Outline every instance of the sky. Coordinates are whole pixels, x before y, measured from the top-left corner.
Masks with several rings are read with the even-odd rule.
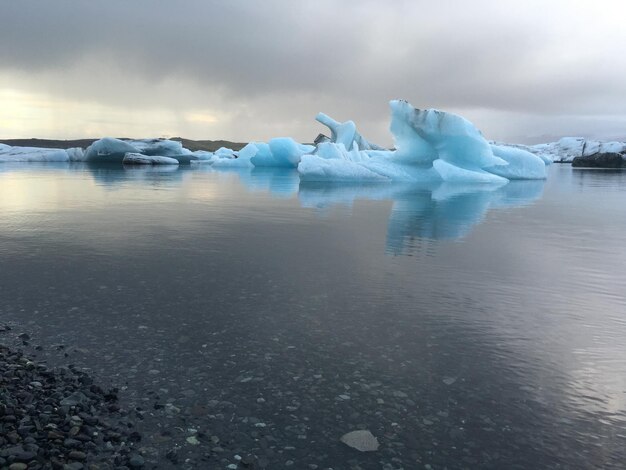
[[[110,136],[125,137],[174,137],[248,142],[286,135],[307,143],[326,130],[313,119],[320,110],[341,121],[352,120],[369,141],[391,146],[388,100],[404,98],[418,108],[435,108],[460,114],[474,123],[488,139],[524,143],[548,142],[566,136],[626,140],[626,3],[622,0],[437,0],[318,0],[314,1],[284,0],[243,1],[235,0],[106,0],[0,0],[0,138],[36,137],[62,139]]]

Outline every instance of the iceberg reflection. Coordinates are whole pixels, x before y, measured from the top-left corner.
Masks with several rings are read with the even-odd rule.
[[[299,198],[302,206],[321,208],[337,205],[351,205],[356,200],[391,200],[393,203],[388,221],[386,248],[388,253],[396,255],[409,254],[419,247],[419,240],[455,240],[465,236],[478,224],[482,221],[490,209],[522,206],[532,203],[542,196],[544,181],[513,181],[506,184],[474,185],[462,185],[446,183],[419,185],[358,185],[354,186],[300,183]]]

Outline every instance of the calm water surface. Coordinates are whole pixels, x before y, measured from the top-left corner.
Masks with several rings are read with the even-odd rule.
[[[625,468],[626,449],[626,173],[572,170],[568,165],[552,166],[548,182],[519,182],[500,187],[434,185],[429,187],[300,185],[295,173],[282,171],[213,172],[209,169],[135,169],[5,164],[0,167],[0,321],[32,335],[39,357],[58,364],[70,362],[89,369],[100,382],[120,386],[125,407],[144,409],[142,448],[147,460],[162,468],[224,468],[237,462],[235,455],[253,454],[256,468],[285,469]],[[369,429],[382,443],[378,452],[362,454],[339,443],[340,435],[356,429]],[[164,457],[175,448],[180,460],[175,465]],[[69,359],[54,345],[65,344]],[[195,433],[199,446],[185,440]]]

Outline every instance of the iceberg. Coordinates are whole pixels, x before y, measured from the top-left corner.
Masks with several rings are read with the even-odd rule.
[[[351,123],[338,123],[322,114],[316,119],[328,125],[332,133],[331,142],[319,142],[315,154],[302,156],[298,171],[303,181],[354,181],[367,182],[380,181],[422,182],[433,181],[484,183],[500,183],[515,179],[546,179],[545,161],[523,149],[490,145],[474,125],[461,116],[432,109],[422,110],[414,108],[407,101],[395,100],[390,102],[391,114],[391,130],[396,146],[396,150],[379,150],[367,145]],[[351,143],[347,143],[348,138],[354,139]]]

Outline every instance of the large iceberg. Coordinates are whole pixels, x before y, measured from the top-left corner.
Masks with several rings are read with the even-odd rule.
[[[321,122],[328,123],[332,133],[331,141],[319,143],[316,153],[302,156],[298,169],[303,181],[390,181],[417,182],[434,181],[488,183],[501,183],[513,179],[546,179],[545,161],[528,151],[518,148],[490,145],[474,125],[461,116],[432,109],[422,110],[414,108],[406,101],[397,100],[390,102],[392,119],[390,129],[394,137],[396,150],[374,150],[356,131],[356,127],[346,123],[340,124],[324,115]],[[347,144],[348,137],[355,139],[351,144]]]

